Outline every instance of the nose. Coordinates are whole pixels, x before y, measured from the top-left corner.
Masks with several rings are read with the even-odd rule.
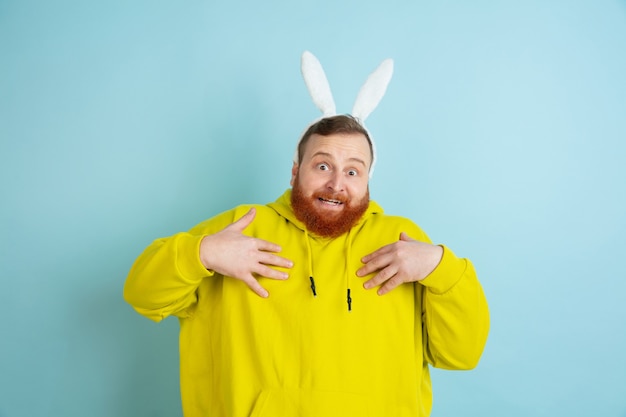
[[[344,184],[343,177],[341,173],[342,172],[335,171],[329,176],[328,181],[326,185],[328,190],[335,192],[343,192],[344,190]]]

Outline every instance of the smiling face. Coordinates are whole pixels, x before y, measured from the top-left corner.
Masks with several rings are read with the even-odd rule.
[[[320,236],[335,237],[347,232],[361,217],[369,205],[368,174],[372,160],[370,146],[365,136],[360,133],[337,133],[324,136],[315,133],[308,139],[299,165],[295,163],[292,169],[292,204],[296,217],[306,225],[308,230]]]

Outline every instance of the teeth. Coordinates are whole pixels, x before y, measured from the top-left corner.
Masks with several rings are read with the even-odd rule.
[[[320,201],[331,204],[336,205],[342,204],[341,203],[341,202],[337,200],[328,200],[321,198],[319,198]]]

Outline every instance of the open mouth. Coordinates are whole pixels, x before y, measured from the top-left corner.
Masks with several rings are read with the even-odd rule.
[[[343,204],[343,202],[338,200],[330,199],[325,199],[321,197],[318,197],[318,200],[323,203],[326,204],[334,206],[338,206]]]

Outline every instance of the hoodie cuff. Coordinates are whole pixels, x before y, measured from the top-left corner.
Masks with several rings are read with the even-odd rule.
[[[462,277],[467,267],[467,259],[459,258],[448,248],[442,245],[440,245],[443,249],[443,254],[439,265],[424,279],[419,282],[435,294],[442,294],[450,290]]]
[[[200,280],[206,277],[214,275],[214,271],[208,270],[206,269],[200,260],[200,244],[205,235],[199,235],[201,236],[184,234],[180,238],[176,246],[176,263],[180,276],[190,281]]]

